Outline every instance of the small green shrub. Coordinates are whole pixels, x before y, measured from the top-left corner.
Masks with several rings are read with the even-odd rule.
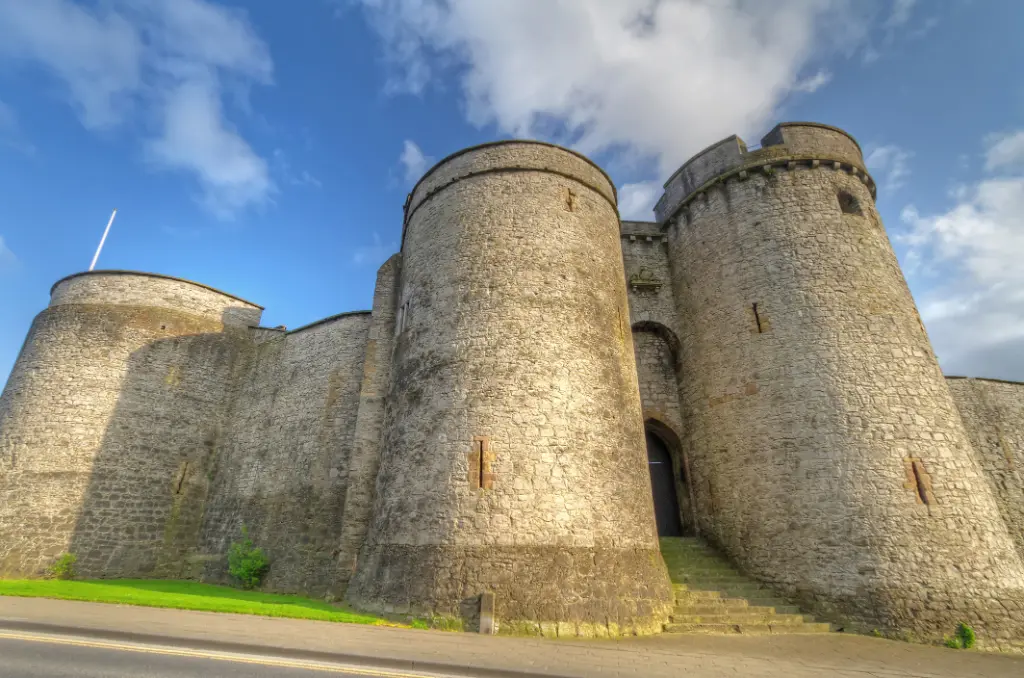
[[[944,642],[947,647],[955,649],[970,649],[975,645],[976,639],[976,635],[973,629],[965,623],[961,622],[958,626],[954,637],[946,637]]]
[[[76,576],[75,567],[77,560],[77,556],[72,553],[65,553],[61,555],[50,569],[50,574],[57,579],[68,580],[72,579]]]
[[[268,570],[270,565],[269,560],[261,548],[255,547],[249,536],[247,527],[243,525],[242,530],[242,540],[231,544],[228,557],[229,573],[240,582],[243,588],[250,589],[257,587]]]

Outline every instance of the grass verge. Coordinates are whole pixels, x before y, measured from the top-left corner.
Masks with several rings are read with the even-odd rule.
[[[111,579],[106,580],[0,580],[0,596],[34,597],[216,612],[232,613],[397,627],[424,627],[422,623],[403,624],[348,609],[344,606],[292,595],[279,595],[187,581]]]

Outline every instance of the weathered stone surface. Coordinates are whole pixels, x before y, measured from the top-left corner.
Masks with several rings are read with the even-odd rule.
[[[971,440],[976,457],[993,490],[1003,519],[1020,555],[1024,560],[1024,384],[989,379],[949,378],[947,382]]]
[[[337,556],[338,537],[342,527],[346,490],[371,316],[368,312],[339,316],[252,346],[237,365],[235,402],[227,420],[225,442],[217,456],[213,487],[199,545],[201,553],[224,554],[246,525],[254,542],[265,550],[272,563],[265,585],[276,591],[338,596],[344,579]],[[227,580],[224,560],[212,562],[204,572],[209,580]]]
[[[680,372],[683,448],[689,458],[700,529],[748,572],[835,617],[871,627],[908,629],[921,637],[940,638],[965,617],[989,637],[1024,636],[1024,568],[1000,516],[996,499],[976,459],[866,185],[846,170],[802,165],[720,182],[686,205],[668,230],[674,293],[680,319]],[[861,214],[843,213],[841,199],[850,198]],[[823,129],[827,144],[837,135]]]
[[[461,600],[489,589],[496,592],[501,617],[561,621],[570,613],[578,621],[601,621],[609,615],[641,622],[665,618],[671,598],[670,581],[658,554],[616,214],[610,182],[588,162],[564,150],[541,144],[511,142],[465,152],[431,173],[413,194],[403,248],[397,337],[373,519],[347,598],[363,607],[398,606],[453,614]],[[461,178],[426,196],[424,187],[447,174]],[[470,468],[480,468],[479,482],[469,475]],[[473,455],[483,455],[483,463],[473,467]]]
[[[212,458],[221,440],[221,425],[229,402],[232,364],[248,340],[240,319],[259,320],[259,307],[190,283],[160,277],[100,272],[66,279],[54,287],[51,306],[36,318],[0,401],[0,575],[39,575],[64,550],[77,554],[79,572],[87,576],[152,576],[177,574],[199,528]]]
[[[39,575],[62,551],[76,552],[82,575],[226,579],[226,550],[245,524],[272,561],[266,589],[347,598],[368,609],[473,617],[482,591],[494,592],[496,627],[554,637],[648,633],[661,628],[672,593],[656,543],[643,426],[664,440],[673,460],[682,524],[717,544],[743,570],[836,622],[935,640],[965,620],[977,630],[981,647],[1024,649],[1024,384],[943,378],[875,207],[857,142],[841,130],[811,123],[783,123],[753,152],[733,136],[696,155],[668,180],[653,222],[617,221],[614,185],[598,167],[578,154],[538,142],[498,142],[458,152],[427,173],[408,198],[402,248],[378,272],[372,311],[343,314],[291,332],[259,327],[261,307],[199,284],[152,274],[99,270],[57,282],[48,308],[37,317],[0,399],[0,576]]]

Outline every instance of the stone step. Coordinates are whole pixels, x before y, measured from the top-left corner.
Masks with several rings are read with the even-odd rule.
[[[687,590],[694,592],[701,591],[718,591],[722,597],[743,598],[749,599],[754,598],[758,599],[775,597],[772,591],[755,585],[747,584],[714,583],[702,582],[686,582]]]
[[[707,598],[717,598],[721,597],[721,591],[714,589],[691,589],[688,585],[673,583],[673,588],[677,596],[681,594],[686,594],[694,597]]]
[[[678,579],[681,584],[689,584],[693,583],[708,584],[718,584],[722,585],[731,584],[755,584],[751,580],[740,575],[702,575],[695,573],[681,573],[677,575],[669,575],[674,582]]]
[[[675,613],[684,614],[688,613],[697,614],[711,614],[732,611],[745,612],[749,610],[765,611],[775,612],[775,607],[751,607],[745,599],[710,599],[690,601],[681,601],[677,600],[674,609]]]
[[[788,613],[796,612],[800,609],[788,601],[780,598],[765,598],[747,597],[746,599],[750,606],[775,607],[776,611]]]
[[[801,615],[787,615],[734,612],[728,612],[719,614],[672,614],[669,619],[673,623],[699,623],[722,624],[754,624],[787,625],[802,624],[814,621]]]
[[[721,563],[701,561],[688,561],[665,558],[664,560],[669,571],[693,571],[691,570],[714,572],[727,572],[741,574],[739,570],[730,564],[726,563]]]
[[[816,633],[827,633],[831,631],[830,625],[826,623],[811,623],[784,625],[762,624],[750,624],[674,623],[665,625],[664,629],[666,633],[719,634],[744,635],[793,634]]]

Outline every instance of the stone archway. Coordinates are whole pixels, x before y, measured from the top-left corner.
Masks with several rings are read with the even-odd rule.
[[[683,535],[683,528],[676,488],[675,476],[671,456],[665,443],[659,436],[648,428],[646,434],[648,465],[650,475],[658,537],[674,537]]]
[[[645,425],[649,468],[659,537],[674,536],[689,536],[697,534],[695,515],[687,460],[682,452],[679,438],[669,426],[655,418],[646,418]]]

